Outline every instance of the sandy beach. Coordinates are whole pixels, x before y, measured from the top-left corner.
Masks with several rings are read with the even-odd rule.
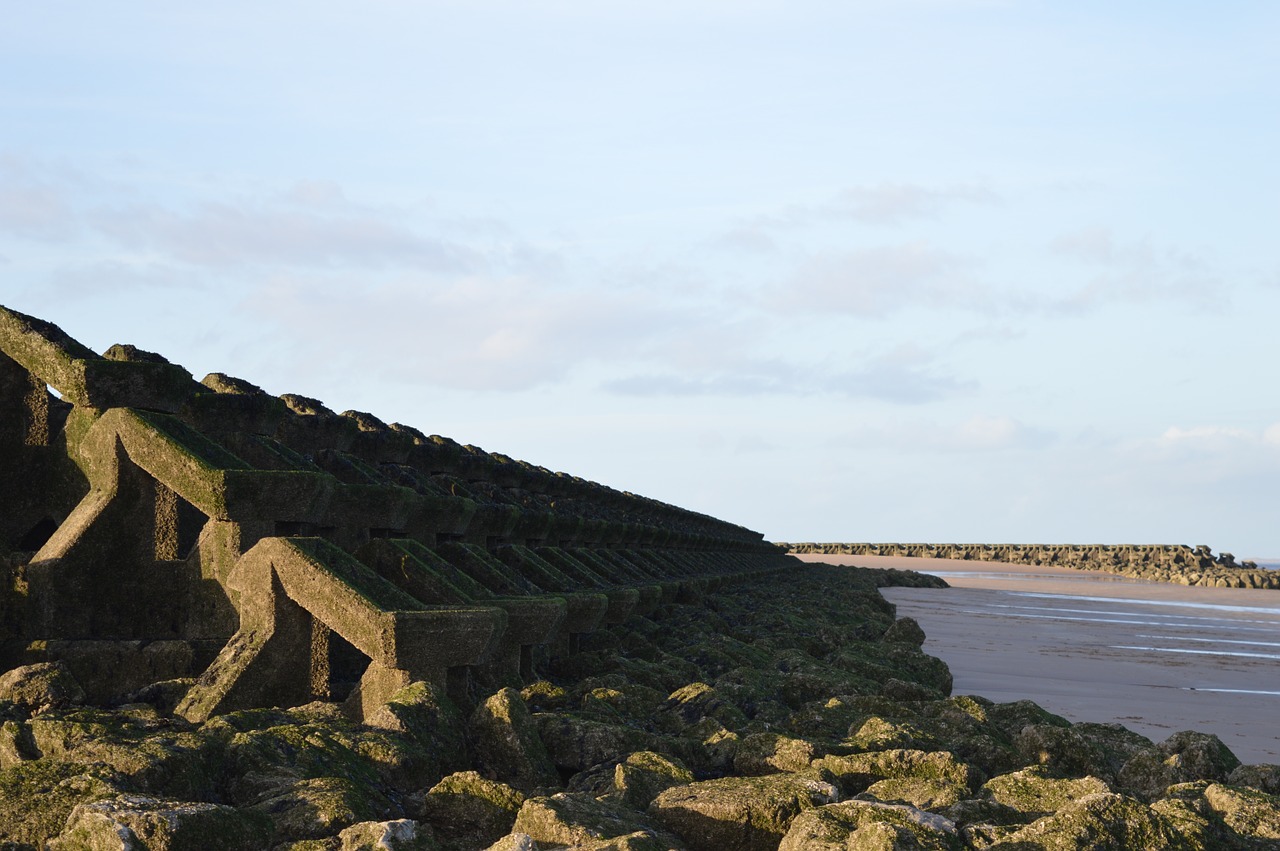
[[[1245,763],[1280,763],[1280,591],[1194,588],[1063,568],[954,560],[869,556],[805,555],[802,560],[873,567],[897,567],[940,575],[951,589],[884,588],[884,595],[898,606],[899,614],[916,618],[928,636],[924,650],[946,661],[954,675],[954,692],[978,694],[999,702],[1027,698],[1073,721],[1118,722],[1157,741],[1186,728],[1217,734]]]

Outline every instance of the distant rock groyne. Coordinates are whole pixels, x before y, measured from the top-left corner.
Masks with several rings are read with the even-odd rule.
[[[992,544],[864,543],[806,543],[778,544],[795,554],[867,555],[925,558],[941,558],[1066,567],[1085,570],[1098,570],[1131,577],[1193,586],[1239,588],[1280,589],[1280,572],[1262,569],[1252,561],[1237,563],[1231,553],[1214,554],[1209,546],[1165,545]]]

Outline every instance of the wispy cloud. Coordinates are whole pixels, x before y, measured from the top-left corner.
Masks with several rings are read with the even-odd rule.
[[[1193,252],[1177,247],[1155,247],[1149,240],[1121,241],[1107,228],[1093,227],[1062,235],[1051,242],[1050,249],[1053,254],[1076,262],[1088,270],[1086,282],[1063,297],[1053,300],[1051,309],[1088,310],[1109,302],[1146,302],[1176,300],[1190,302],[1203,309],[1221,309],[1229,297],[1228,287],[1220,274],[1207,259]]]
[[[907,243],[872,248],[835,255],[818,256],[801,266],[792,280],[771,295],[771,307],[786,311],[834,312],[866,317],[879,317],[911,306],[978,307],[988,302],[989,295],[967,275],[977,261],[921,243]]]
[[[55,169],[29,159],[10,154],[2,154],[0,158],[0,233],[6,233],[23,238],[45,241],[63,240],[73,235],[77,229],[77,215]]]

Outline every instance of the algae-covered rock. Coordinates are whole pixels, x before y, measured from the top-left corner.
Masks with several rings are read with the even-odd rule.
[[[1212,810],[1228,827],[1239,835],[1264,840],[1273,840],[1280,846],[1280,797],[1249,789],[1227,786],[1215,783],[1208,786],[1204,791],[1204,797]]]
[[[981,789],[980,794],[1019,813],[1023,821],[1031,821],[1053,813],[1071,801],[1092,794],[1111,792],[1105,781],[1090,776],[1074,779],[1054,777],[1044,766],[1034,766],[1023,770],[995,777],[985,783]]]
[[[390,803],[376,790],[359,784],[345,778],[323,777],[297,781],[253,805],[248,809],[268,816],[273,824],[277,841],[311,839],[334,834],[346,827],[361,821],[377,821],[388,816],[392,809]]]
[[[468,728],[476,761],[480,767],[497,778],[524,792],[559,785],[559,776],[542,741],[533,718],[524,703],[519,692],[512,688],[506,688],[494,694],[477,707],[469,720]]]
[[[339,834],[339,851],[436,851],[439,847],[430,831],[409,818],[379,822],[360,822],[344,829]]]
[[[1150,800],[1162,797],[1167,786],[1199,780],[1225,782],[1233,771],[1240,766],[1239,761],[1217,736],[1190,731],[1183,731],[1173,735],[1155,747],[1145,749],[1132,756],[1120,770],[1118,779],[1121,786]]]
[[[1280,795],[1280,765],[1270,764],[1244,764],[1235,768],[1227,778],[1227,784],[1234,786],[1247,786],[1272,795]]]
[[[653,746],[654,736],[632,727],[582,718],[567,714],[539,713],[534,719],[539,735],[551,760],[557,768],[575,772],[609,761],[616,761],[635,751]]]
[[[832,804],[808,810],[796,817],[778,847],[778,851],[906,851],[957,851],[962,847],[954,824],[947,818],[909,806],[855,800]]]
[[[539,851],[538,844],[532,837],[522,833],[512,833],[500,838],[490,845],[483,851]]]
[[[78,805],[114,797],[124,791],[119,777],[105,767],[81,765],[40,760],[21,763],[0,771],[0,845],[7,842],[38,847],[61,832],[74,808]]]
[[[22,666],[12,669],[0,676],[0,701],[9,701],[31,714],[38,714],[49,709],[69,706],[81,703],[86,699],[84,690],[63,662],[58,661]]]
[[[725,778],[698,782],[665,790],[653,800],[648,811],[655,821],[677,835],[692,851],[719,851],[731,848],[746,851],[773,851],[787,831],[793,819],[804,810],[838,800],[838,792],[825,773],[818,771],[751,778]]]
[[[716,689],[704,682],[694,682],[680,688],[671,693],[664,704],[658,709],[655,719],[661,728],[677,732],[693,726],[705,718],[713,719],[731,729],[741,726],[746,720],[741,711],[734,705],[724,700]]]
[[[375,710],[364,722],[368,726],[399,733],[425,748],[431,756],[431,764],[423,769],[434,775],[429,780],[434,781],[445,774],[464,769],[467,764],[464,723],[462,715],[440,686],[424,682],[415,682],[393,694],[384,705]]]
[[[581,793],[559,793],[552,796],[531,798],[525,801],[516,818],[512,832],[526,834],[539,843],[569,845],[612,839],[641,831],[652,831],[652,826],[648,819],[633,810],[602,801]]]
[[[8,720],[0,724],[0,769],[38,758],[39,753],[31,736],[29,727],[24,723],[13,720]]]
[[[657,795],[669,788],[694,782],[694,776],[679,760],[656,753],[644,751],[631,754],[614,768],[613,788],[617,798],[623,805],[639,810],[645,810]]]
[[[522,793],[506,784],[484,778],[474,771],[454,773],[444,778],[426,793],[421,806],[422,819],[437,829],[438,835],[465,848],[482,847],[495,841],[510,831],[525,797]]]
[[[213,847],[223,851],[258,851],[268,845],[272,832],[271,822],[261,815],[211,803],[165,801],[138,795],[121,795],[116,797],[76,806],[60,835],[46,846],[49,851],[80,851],[84,849],[119,849],[123,851],[202,851]]]
[[[1061,776],[1097,776],[1109,782],[1116,780],[1125,764],[1135,755],[1153,747],[1149,740],[1116,724],[1079,723],[1070,727],[1062,727],[1055,724],[1034,724],[1024,727],[1015,738],[1016,749],[1025,764],[1038,764]]]
[[[870,785],[859,797],[872,799],[883,802],[905,804],[925,810],[939,810],[947,808],[961,800],[969,791],[967,787],[961,784],[937,779],[912,777],[882,779]]]
[[[914,618],[908,617],[898,617],[884,634],[881,640],[887,643],[903,643],[918,647],[922,646],[926,639],[925,632]]]
[[[1042,818],[989,846],[990,851],[1028,851],[1032,849],[1047,851],[1075,851],[1079,849],[1094,849],[1098,851],[1199,851],[1181,832],[1173,820],[1139,801],[1114,793],[1096,793],[1070,802],[1052,815]]]
[[[852,754],[845,756],[828,756],[814,761],[813,766],[831,773],[844,795],[852,795],[866,791],[872,784],[883,780],[908,778],[933,780],[955,785],[963,790],[973,789],[977,784],[979,776],[972,766],[957,760],[953,754],[944,751],[928,752],[916,750],[902,749]]]
[[[733,760],[734,773],[743,776],[761,776],[772,773],[801,771],[807,769],[815,756],[814,745],[808,741],[772,733],[756,733],[744,737],[739,743]]]

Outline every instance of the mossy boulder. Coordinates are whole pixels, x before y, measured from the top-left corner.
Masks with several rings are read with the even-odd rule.
[[[778,851],[906,851],[959,851],[962,846],[954,824],[944,817],[909,806],[854,800],[822,806],[802,813],[795,819],[778,847]]]
[[[811,770],[803,773],[778,774],[753,778],[724,778],[698,782],[665,790],[654,799],[648,810],[654,821],[679,836],[692,851],[720,851],[731,848],[746,851],[773,851],[786,833],[793,819],[805,810],[838,800],[838,792],[825,772]]]
[[[0,676],[0,701],[9,701],[32,715],[54,708],[64,707],[82,703],[86,696],[84,690],[64,663],[57,661],[15,667]]]
[[[1269,840],[1280,846],[1280,797],[1266,794],[1257,790],[1230,786],[1215,783],[1207,786],[1202,795],[1214,813],[1226,826],[1239,835],[1259,840]]]
[[[575,772],[606,762],[616,762],[630,753],[652,747],[655,740],[654,736],[634,727],[584,718],[565,713],[539,713],[534,719],[539,736],[553,764],[559,769]]]
[[[942,810],[958,802],[970,792],[963,784],[932,778],[905,777],[880,780],[870,785],[858,797],[882,802],[904,804],[926,810]]]
[[[512,829],[512,833],[524,833],[540,843],[560,845],[574,845],[612,839],[641,831],[652,831],[653,826],[649,820],[634,810],[596,799],[583,793],[560,793],[547,797],[528,798],[521,807]]]
[[[1031,821],[1053,813],[1071,801],[1090,794],[1111,792],[1106,783],[1096,777],[1070,778],[1054,777],[1044,766],[1033,766],[1023,770],[994,777],[982,786],[980,793],[983,797],[1016,811],[1023,821]]]
[[[1116,793],[1104,792],[1085,796],[1069,803],[1050,816],[1039,819],[989,846],[988,851],[1074,851],[1087,848],[1096,851],[1202,851],[1180,831],[1175,821],[1137,800]]]
[[[506,784],[484,778],[474,770],[449,775],[433,786],[423,797],[420,809],[422,820],[432,825],[448,844],[461,848],[484,847],[510,832],[525,797],[521,792]]]
[[[908,617],[898,617],[884,634],[881,640],[887,643],[902,643],[917,647],[922,646],[926,639],[925,632],[914,618]]]
[[[684,764],[673,758],[649,751],[642,751],[631,754],[615,767],[613,775],[613,791],[617,800],[625,806],[644,811],[661,792],[670,788],[694,782],[694,776]]]
[[[775,773],[801,771],[807,769],[816,755],[814,744],[807,740],[766,732],[749,734],[742,738],[737,747],[733,761],[734,773],[741,776],[761,776]]]
[[[559,776],[542,740],[534,720],[517,690],[505,688],[492,695],[475,709],[468,723],[468,733],[472,744],[474,757],[480,768],[506,783],[525,792],[559,785]]]
[[[846,796],[865,792],[872,784],[889,779],[919,779],[939,781],[967,790],[976,788],[981,778],[972,766],[957,760],[953,754],[943,751],[928,752],[908,749],[896,749],[887,751],[859,753],[843,756],[828,756],[814,761],[814,767],[829,772]]]
[[[113,798],[77,805],[69,817],[61,834],[45,846],[50,851],[80,851],[84,849],[146,849],[150,851],[202,851],[216,847],[222,851],[258,851],[268,845],[272,834],[272,825],[269,819],[259,814],[210,803],[165,801],[138,795],[121,795]]]
[[[1169,786],[1199,780],[1226,782],[1231,773],[1240,766],[1240,762],[1216,735],[1184,731],[1173,735],[1158,745],[1144,749],[1133,755],[1120,770],[1118,779],[1120,786],[1150,800],[1162,797]]]
[[[252,805],[248,810],[266,815],[272,822],[276,841],[312,839],[332,835],[357,822],[383,820],[394,813],[394,808],[388,799],[374,789],[341,777],[321,777],[297,781]]]
[[[122,779],[108,768],[40,760],[23,763],[0,770],[0,845],[7,843],[37,847],[60,833],[77,805],[112,798],[124,791]]]
[[[424,682],[415,682],[393,694],[384,705],[375,710],[364,722],[368,726],[397,733],[424,749],[430,756],[430,764],[422,766],[423,770],[432,775],[428,782],[433,782],[446,774],[466,768],[467,760],[464,717],[440,686]]]
[[[437,851],[440,847],[429,829],[408,818],[378,822],[361,822],[343,829],[338,836],[338,851]]]

